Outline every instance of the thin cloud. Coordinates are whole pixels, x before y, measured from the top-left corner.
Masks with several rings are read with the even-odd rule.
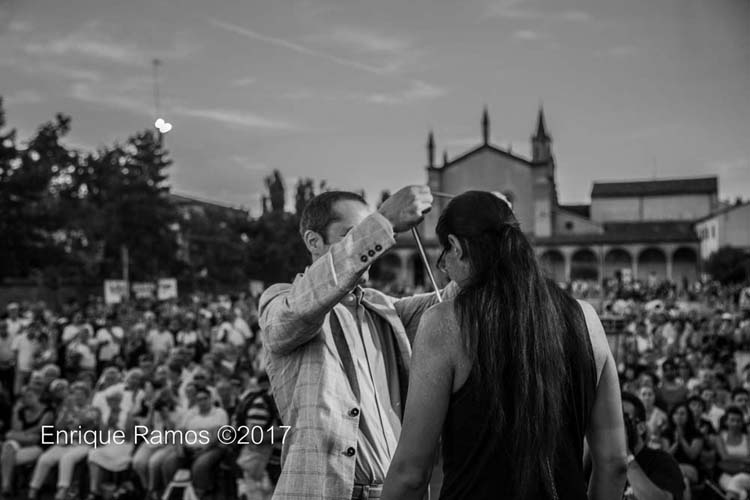
[[[374,74],[380,75],[389,72],[388,68],[372,66],[353,59],[344,58],[288,40],[262,34],[253,30],[214,19],[209,20],[215,26],[230,32],[249,38],[257,40],[293,51],[300,54],[326,59],[340,65]]]
[[[30,89],[25,89],[14,93],[7,96],[7,102],[11,104],[17,105],[22,104],[36,104],[42,102],[44,99],[41,94],[34,90]]]
[[[335,43],[342,45],[359,52],[380,53],[390,54],[401,53],[411,49],[411,44],[404,40],[396,37],[388,36],[358,28],[354,29],[349,27],[338,27],[333,30],[323,38]]]
[[[44,42],[36,42],[28,43],[22,48],[26,54],[43,57],[84,57],[124,65],[141,65],[149,63],[153,58],[168,59],[184,59],[195,52],[195,46],[183,40],[176,41],[172,47],[166,49],[146,50],[133,42],[125,42],[114,40],[104,30],[98,22],[92,22],[80,30],[64,37],[50,39]]]
[[[518,30],[513,33],[513,38],[517,40],[528,41],[537,41],[542,39],[545,37],[539,33],[532,30]]]
[[[231,156],[231,160],[238,164],[243,168],[249,171],[254,172],[258,172],[263,173],[270,172],[270,167],[266,164],[245,156],[235,155]]]
[[[257,82],[257,78],[253,77],[244,77],[238,78],[230,81],[230,86],[235,87],[245,87],[250,86]]]
[[[511,20],[543,20],[574,22],[588,22],[593,20],[593,16],[588,12],[580,10],[550,11],[542,11],[528,7],[526,0],[499,0],[491,3],[487,6],[484,12],[484,18],[501,18]]]
[[[435,99],[440,97],[446,94],[445,89],[420,80],[416,80],[412,82],[410,87],[402,91],[390,93],[374,93],[367,96],[366,101],[378,104],[401,104],[415,101]]]
[[[91,103],[142,115],[152,115],[154,110],[147,99],[135,97],[124,94],[116,86],[109,86],[95,85],[89,82],[80,82],[72,84],[69,95],[72,98],[82,102]]]
[[[241,112],[223,109],[194,108],[179,106],[173,109],[174,113],[192,117],[204,119],[220,123],[225,125],[267,130],[282,131],[288,131],[295,130],[299,127],[285,121],[269,118],[250,112]]]

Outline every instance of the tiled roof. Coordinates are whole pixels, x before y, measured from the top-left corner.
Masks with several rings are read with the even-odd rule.
[[[689,194],[716,194],[718,190],[718,179],[715,175],[710,177],[632,181],[624,182],[594,182],[591,198],[640,196],[678,195]]]
[[[629,222],[603,223],[604,232],[600,234],[567,234],[535,239],[535,243],[544,245],[561,244],[602,244],[625,243],[658,243],[681,242],[695,242],[699,241],[694,229],[694,221],[654,221],[652,222]]]
[[[580,216],[586,218],[590,218],[590,208],[591,208],[590,204],[574,204],[566,205],[560,204],[559,208],[563,210]]]

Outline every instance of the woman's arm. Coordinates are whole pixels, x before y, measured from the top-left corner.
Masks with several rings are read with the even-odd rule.
[[[614,360],[609,353],[598,387],[592,411],[592,417],[590,427],[587,432],[587,438],[591,451],[593,465],[588,496],[590,500],[603,500],[621,498],[624,490],[627,470],[626,461],[627,453],[624,424],[619,383],[615,366]]]
[[[446,302],[431,308],[423,316],[416,335],[412,359],[408,394],[400,440],[386,477],[382,500],[422,500],[428,487],[441,431],[448,409],[454,377],[454,363],[451,353],[455,352],[456,342],[450,338],[454,335],[449,330],[445,317],[452,312],[453,302]]]

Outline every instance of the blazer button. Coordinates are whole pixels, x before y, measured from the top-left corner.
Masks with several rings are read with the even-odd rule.
[[[350,410],[349,415],[352,417],[357,417],[359,414],[360,413],[358,408],[354,408]]]
[[[378,253],[379,252],[382,250],[382,246],[379,244],[378,243],[375,247],[375,249]]]
[[[345,454],[350,457],[354,456],[356,452],[355,448],[351,447],[350,447],[346,450]]]
[[[363,263],[366,262],[367,262],[368,258],[366,255],[362,255],[360,259]]]
[[[373,250],[369,250],[368,253],[369,256],[372,257],[374,256],[376,252]]]

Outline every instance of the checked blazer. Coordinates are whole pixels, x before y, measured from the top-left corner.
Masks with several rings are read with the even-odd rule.
[[[362,275],[371,263],[395,244],[392,226],[381,214],[375,212],[353,228],[343,240],[332,245],[328,253],[317,260],[290,284],[278,284],[270,287],[261,295],[259,311],[266,365],[274,397],[285,425],[291,426],[283,445],[281,475],[274,494],[274,500],[301,499],[327,499],[350,500],[353,492],[360,412],[357,397],[347,378],[344,366],[348,353],[340,353],[341,339],[335,338],[331,325],[331,315],[335,314],[341,325],[344,336],[357,334],[357,326],[339,303],[344,296],[356,287]],[[402,387],[408,380],[408,370],[412,341],[422,313],[437,302],[434,294],[425,294],[402,299],[389,297],[373,289],[364,289],[362,304],[370,311],[374,320],[385,321],[394,335]],[[402,398],[405,402],[406,391],[402,390]]]

